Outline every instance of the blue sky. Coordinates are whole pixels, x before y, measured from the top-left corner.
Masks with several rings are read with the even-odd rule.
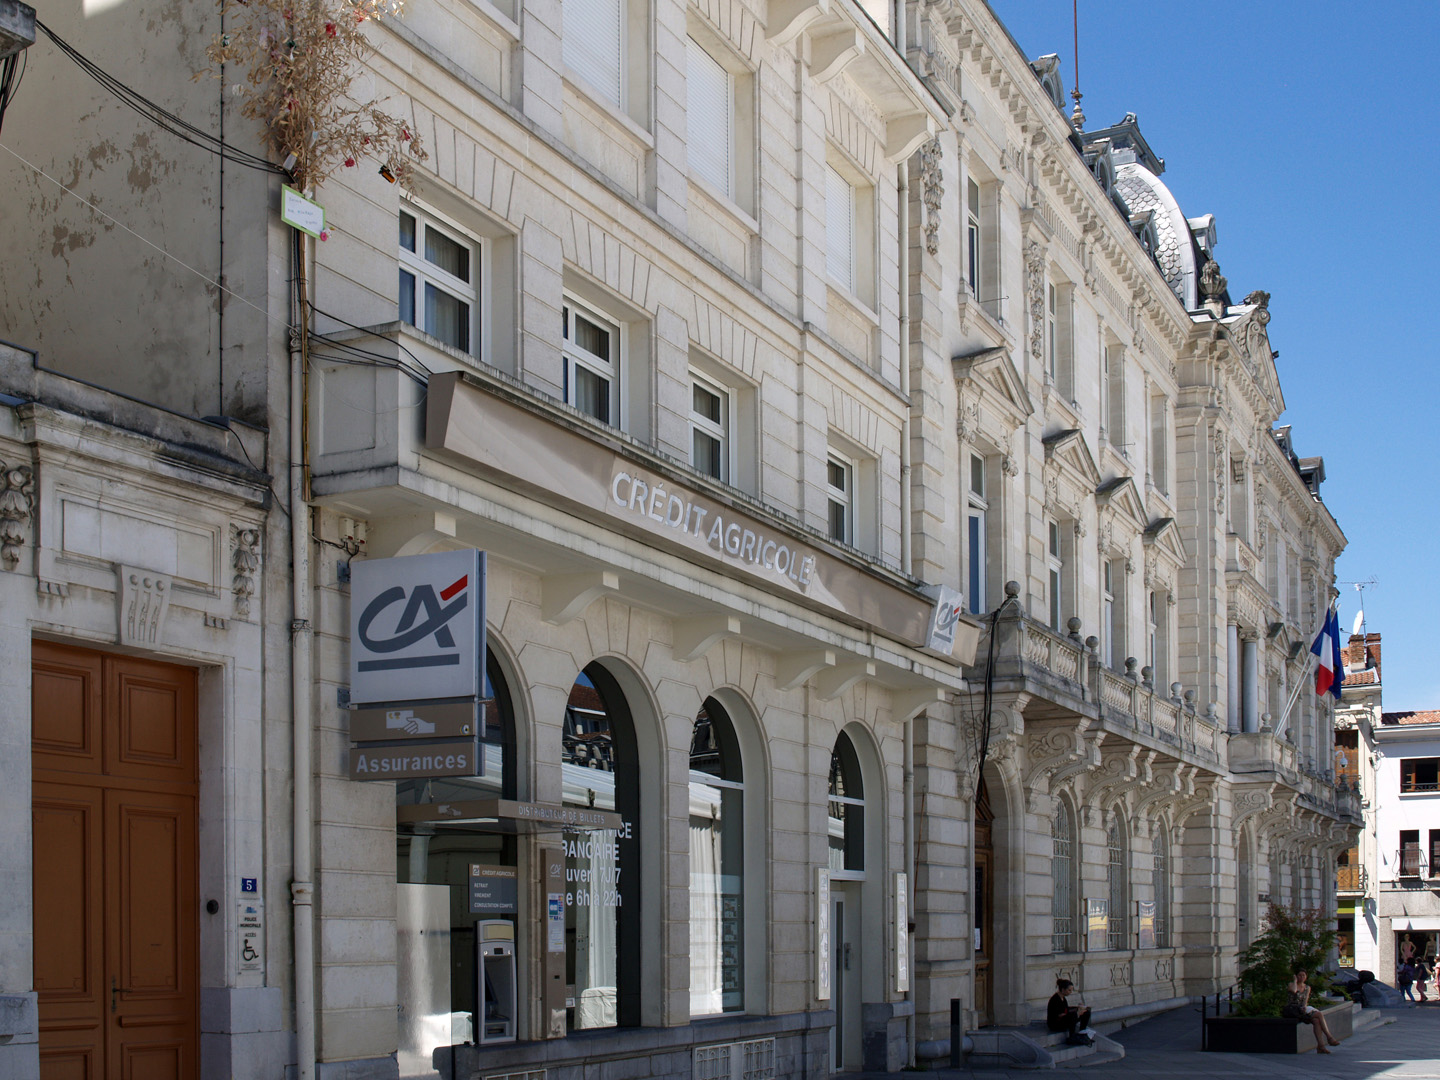
[[[1079,65],[1087,128],[1108,127],[1133,110],[1150,147],[1167,162],[1163,178],[1187,215],[1216,214],[1219,263],[1234,298],[1260,288],[1272,293],[1270,335],[1288,409],[1279,422],[1292,424],[1298,454],[1324,456],[1327,478],[1321,493],[1349,540],[1338,566],[1342,636],[1349,635],[1359,596],[1347,582],[1377,579],[1364,593],[1367,630],[1383,634],[1384,709],[1440,708],[1440,669],[1431,658],[1427,637],[1440,612],[1434,468],[1439,442],[1429,424],[1437,411],[1437,337],[1431,330],[1440,296],[1440,145],[1434,134],[1440,113],[1433,59],[1440,51],[1440,3],[1393,0],[1371,6],[1300,0],[1217,0],[1201,5],[1160,0],[1079,0]],[[1067,96],[1074,80],[1072,0],[990,0],[1028,57],[1059,52]]]

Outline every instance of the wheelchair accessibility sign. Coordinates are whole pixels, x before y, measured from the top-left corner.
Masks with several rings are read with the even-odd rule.
[[[262,972],[264,963],[264,923],[263,908],[258,900],[240,901],[238,908],[238,962],[237,969],[239,973]]]

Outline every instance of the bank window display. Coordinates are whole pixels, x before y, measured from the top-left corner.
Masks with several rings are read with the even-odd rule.
[[[828,819],[829,865],[832,875],[857,876],[865,871],[864,830],[864,796],[859,761],[852,742],[846,734],[840,733],[832,753],[829,777]]]
[[[719,702],[707,698],[694,722],[690,752],[689,791],[690,874],[690,986],[691,1014],[697,1017],[744,1009],[744,788],[740,750],[732,723]]]
[[[458,807],[516,795],[515,725],[511,694],[492,652],[485,667],[485,730],[480,749],[482,776],[398,780],[395,784],[397,819],[397,998],[402,1007],[399,1051],[403,1065],[427,1066],[433,1046],[476,1041],[477,1024],[504,1038],[516,1038],[516,1010],[509,1002],[513,987],[486,986],[483,973],[476,968],[477,938],[482,932],[514,943],[518,908],[518,864],[516,835],[499,829],[493,819],[424,820],[426,807],[438,803]],[[476,893],[474,881],[484,879],[484,892]]]
[[[640,1017],[639,861],[639,778],[634,730],[622,690],[603,665],[592,663],[577,677],[566,705],[562,737],[564,805],[617,813],[622,823],[619,828],[564,834],[566,875],[565,888],[566,1009],[569,1030],[638,1025]]]

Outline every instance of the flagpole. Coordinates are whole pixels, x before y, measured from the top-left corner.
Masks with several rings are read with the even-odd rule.
[[[1306,681],[1311,673],[1311,658],[1315,655],[1307,650],[1305,666],[1290,695],[1283,713],[1273,730],[1273,734],[1277,739],[1282,735],[1290,714],[1298,699],[1299,695],[1306,685]]]

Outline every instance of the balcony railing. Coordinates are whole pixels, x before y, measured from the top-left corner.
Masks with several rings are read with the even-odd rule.
[[[1336,884],[1337,892],[1341,894],[1362,894],[1366,892],[1368,885],[1368,873],[1366,868],[1362,866],[1339,866],[1336,872]]]

